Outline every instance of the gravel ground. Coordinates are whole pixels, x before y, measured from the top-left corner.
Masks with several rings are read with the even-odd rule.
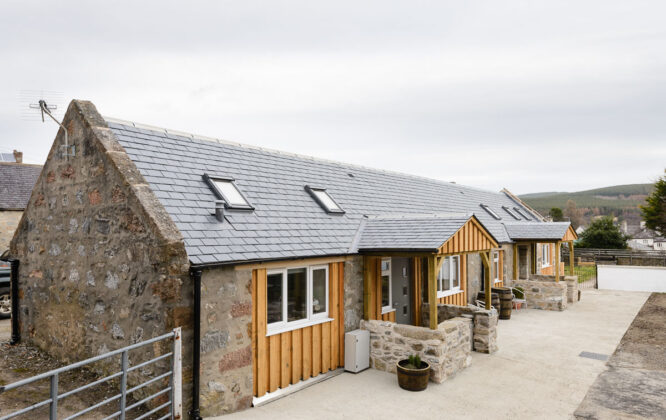
[[[35,347],[23,344],[13,345],[9,344],[10,335],[8,326],[9,320],[1,320],[0,325],[0,386],[4,386],[29,377],[61,367],[63,365]],[[12,390],[0,393],[0,417],[49,398],[49,380],[41,380],[34,383]],[[109,381],[68,397],[59,401],[58,412],[58,417],[63,418],[119,393],[118,382]],[[59,387],[60,393],[74,389],[99,379],[96,374],[86,369],[79,368],[59,375]],[[118,408],[118,402],[112,402],[80,418],[89,419],[101,419],[115,412]],[[18,418],[33,419],[48,418],[48,405]],[[133,417],[148,410],[140,408],[133,410]],[[135,401],[128,397],[128,405]]]

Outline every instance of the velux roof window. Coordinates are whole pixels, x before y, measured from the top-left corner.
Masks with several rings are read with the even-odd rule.
[[[483,204],[480,204],[480,208],[481,207],[496,220],[501,220],[501,217],[487,205]]]
[[[314,199],[327,213],[334,214],[344,214],[345,212],[333,198],[329,194],[324,188],[318,188],[307,186],[305,186],[305,189]]]
[[[254,209],[244,195],[243,195],[235,184],[233,178],[210,176],[206,174],[204,178],[219,199],[223,200],[225,203],[225,208],[234,209],[254,210]]]
[[[523,210],[517,207],[514,207],[514,210],[519,214],[526,220],[531,220],[525,213]]]
[[[502,207],[505,211],[507,213],[511,216],[516,220],[520,220],[520,217],[519,217],[514,213],[507,207],[506,206],[502,206]]]

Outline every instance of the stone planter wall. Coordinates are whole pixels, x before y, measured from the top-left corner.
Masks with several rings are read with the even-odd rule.
[[[567,303],[574,303],[578,301],[578,276],[563,276],[560,281],[567,285]],[[542,281],[556,282],[555,276],[547,275],[535,275],[533,280]]]
[[[485,353],[493,353],[498,350],[497,339],[498,314],[496,310],[487,311],[473,305],[463,306],[444,304],[438,304],[438,321],[443,321],[457,317],[463,317],[473,319],[473,323],[471,325],[473,338],[471,344],[474,351]],[[429,327],[429,303],[422,303],[422,327]]]
[[[430,380],[437,383],[443,382],[471,364],[471,341],[472,319],[459,317],[451,319],[440,323],[437,330],[393,323],[388,321],[366,320],[361,320],[361,328],[370,331],[370,367],[395,374],[397,361],[407,359],[410,355],[418,354],[422,359],[430,364],[431,370]]]
[[[518,286],[524,289],[528,308],[558,311],[562,311],[566,309],[567,305],[567,285],[564,281],[559,283],[547,281],[525,280],[513,280],[511,285],[514,287]]]

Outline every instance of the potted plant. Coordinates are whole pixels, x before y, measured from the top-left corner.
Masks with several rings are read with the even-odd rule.
[[[430,365],[426,362],[421,360],[418,355],[412,355],[407,359],[402,360],[397,363],[397,373],[399,386],[405,390],[414,391],[421,391],[426,389],[429,380],[430,372]]]

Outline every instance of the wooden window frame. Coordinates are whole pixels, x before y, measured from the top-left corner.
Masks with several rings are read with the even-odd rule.
[[[382,270],[382,263],[387,260],[389,265],[388,268],[388,280],[389,278],[388,287],[388,306],[382,306],[381,311],[382,314],[388,313],[394,310],[392,303],[392,261],[390,257],[382,257],[380,263],[380,279],[379,277],[380,285],[380,292],[381,290],[381,282],[384,275],[384,270]],[[381,300],[382,296],[379,297]]]
[[[453,277],[454,269],[453,265],[450,260],[449,264],[450,288],[451,289],[443,290],[443,271],[445,265],[443,261],[438,274],[437,285],[437,298],[441,298],[453,295],[462,292],[461,285],[462,280],[461,277],[461,259],[460,255],[453,255],[444,257],[443,258],[451,260],[455,258],[457,262],[456,265],[457,272],[458,286],[454,287],[453,284]]]
[[[329,305],[330,287],[330,274],[328,265],[316,265],[308,266],[306,265],[267,270],[265,275],[282,274],[282,286],[283,290],[282,299],[282,321],[271,323],[266,325],[266,336],[270,336],[334,320],[329,317],[330,309]],[[288,317],[288,270],[306,269],[306,318],[295,321],[287,321]],[[326,276],[326,295],[325,302],[327,311],[314,315],[312,306],[313,302],[313,271],[321,269],[325,270]],[[266,305],[270,304],[266,299]]]

